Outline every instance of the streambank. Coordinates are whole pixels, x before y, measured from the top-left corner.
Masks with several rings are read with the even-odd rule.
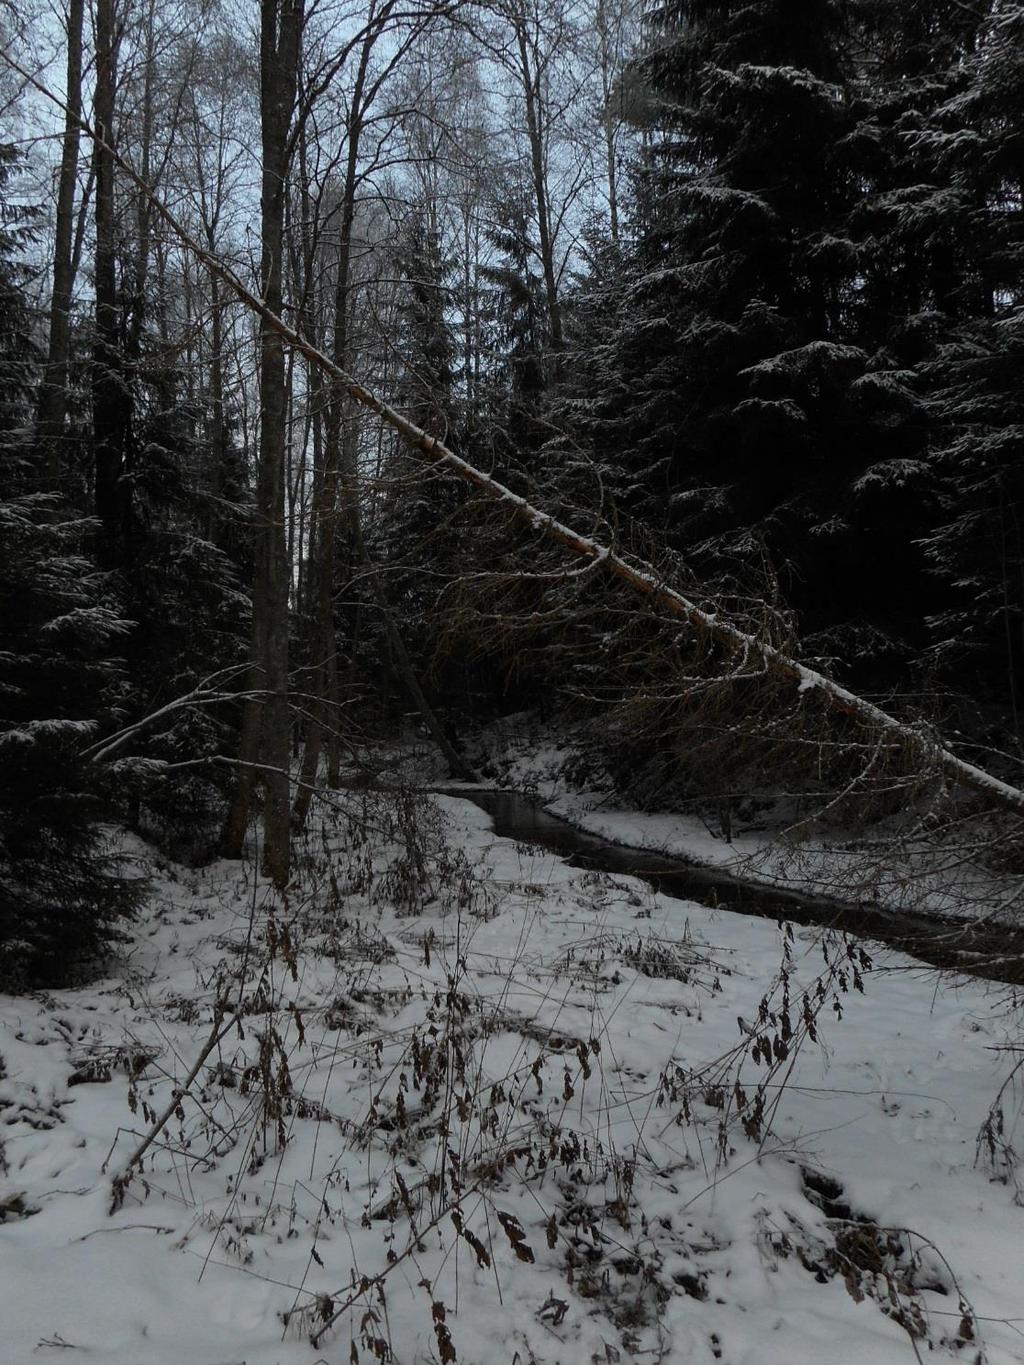
[[[431,787],[432,792],[471,801],[491,817],[496,835],[550,850],[574,867],[638,877],[665,895],[744,914],[837,930],[898,949],[931,966],[1010,984],[1024,984],[1024,930],[1005,924],[890,909],[870,902],[853,902],[812,891],[778,887],[746,878],[725,867],[698,863],[676,855],[630,846],[587,831],[549,810],[540,799],[513,790],[456,785]]]

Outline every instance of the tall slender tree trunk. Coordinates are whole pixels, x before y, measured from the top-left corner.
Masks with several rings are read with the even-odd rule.
[[[70,0],[67,21],[67,98],[57,198],[49,336],[46,364],[39,392],[36,420],[36,447],[44,456],[48,481],[54,485],[60,484],[62,469],[62,437],[65,417],[70,343],[70,314],[75,278],[73,245],[75,198],[80,150],[82,101],[82,57],[84,0]]]
[[[548,192],[542,100],[538,62],[531,60],[525,18],[517,18],[515,24],[526,115],[532,174],[538,225],[538,242],[544,279],[550,344],[555,356],[556,369],[563,342],[562,321]]]
[[[108,564],[115,563],[123,547],[127,509],[126,486],[123,478],[130,423],[130,398],[120,338],[116,269],[114,154],[114,113],[117,44],[113,0],[97,0],[95,20],[96,62],[95,91],[95,123],[99,137],[94,145],[95,192],[95,329],[92,382],[93,420],[95,451],[95,509],[102,528],[101,559]]]
[[[289,570],[285,521],[285,490],[287,423],[286,355],[281,336],[261,320],[260,361],[261,434],[257,494],[258,536],[254,593],[254,637],[263,671],[264,700],[261,753],[264,766],[264,869],[278,888],[285,887],[289,874],[289,774],[288,631]],[[280,312],[283,299],[282,263],[290,131],[295,102],[304,0],[261,0],[261,126],[263,161],[261,208],[261,280],[263,297],[271,311]]]
[[[248,699],[243,703],[239,743],[239,767],[232,800],[226,817],[221,839],[221,856],[230,859],[241,859],[251,816],[252,799],[256,784],[257,766],[260,756],[263,707],[257,700]],[[261,677],[258,665],[254,661],[247,679],[247,688],[252,691],[261,685]],[[255,655],[255,642],[251,648]]]
[[[334,648],[332,597],[333,575],[333,528],[336,494],[331,476],[330,437],[325,437],[325,405],[328,400],[328,385],[322,373],[311,367],[307,377],[311,408],[311,432],[313,449],[312,498],[310,513],[308,567],[306,575],[307,643],[310,668],[302,760],[292,813],[293,826],[299,830],[305,825],[318,776],[325,735],[330,735],[333,721],[330,663]],[[318,336],[316,301],[316,256],[311,226],[312,204],[305,137],[301,132],[298,143],[302,205],[300,228],[303,305],[299,313],[303,334],[315,342]]]
[[[138,364],[148,303],[147,291],[152,245],[152,221],[153,143],[155,122],[154,87],[156,76],[156,45],[155,18],[156,0],[149,0],[144,20],[145,30],[143,60],[142,116],[138,151],[141,179],[145,188],[140,188],[136,198],[136,235],[132,273],[127,351],[131,363]],[[185,366],[187,377],[193,374],[193,364]]]
[[[261,318],[259,375],[261,418],[256,500],[256,536],[253,599],[253,657],[263,695],[260,704],[259,749],[264,797],[263,826],[263,868],[276,887],[283,890],[289,879],[289,775],[288,614],[290,575],[287,550],[285,482],[288,402],[285,348],[279,332]],[[295,103],[303,17],[303,0],[261,0],[261,51],[260,84],[262,159],[260,292],[267,309],[279,314],[283,300],[282,262],[290,132]],[[247,828],[251,785],[243,773],[226,828],[226,846]],[[243,750],[254,747],[255,718],[249,709],[243,722]]]
[[[607,9],[607,0],[598,0],[596,14],[599,43],[599,58],[602,89],[602,128],[605,146],[607,184],[611,242],[617,245],[619,240],[619,210],[618,173],[616,149],[616,118],[612,108],[613,94],[613,63],[610,32]]]
[[[317,528],[316,551],[310,574],[310,635],[311,655],[314,661],[312,699],[309,707],[299,784],[296,794],[292,819],[296,828],[303,828],[308,815],[313,789],[317,779],[325,735],[330,736],[336,720],[331,680],[336,677],[336,670],[331,669],[335,648],[333,613],[333,578],[335,543],[335,511],[337,504],[336,472],[325,470],[314,492],[313,518]]]
[[[295,827],[305,826],[326,735],[328,742],[328,781],[337,782],[338,750],[331,736],[337,719],[337,678],[333,596],[337,542],[337,526],[346,394],[334,385],[323,385],[320,391],[326,398],[322,467],[315,481],[312,513],[316,539],[315,560],[311,567],[311,657],[316,661],[315,686],[317,697],[311,711],[293,816]],[[364,40],[349,108],[347,153],[341,201],[331,354],[342,369],[348,360],[348,305],[363,96],[375,34],[369,33]]]
[[[219,276],[211,270],[210,275],[210,365],[211,439],[213,459],[208,517],[208,537],[220,549],[233,557],[239,551],[238,536],[233,516],[223,505],[237,493],[228,476],[230,445],[225,402],[224,357],[224,303]],[[261,709],[257,701],[249,700],[243,703],[239,747],[240,767],[233,798],[221,836],[221,852],[225,858],[241,858],[247,832],[257,764],[259,760]],[[260,687],[260,671],[255,667],[250,670],[247,682],[250,690]],[[205,228],[211,254],[215,248],[215,226],[209,221]]]
[[[222,503],[226,491],[229,438],[226,422],[223,358],[224,338],[223,302],[221,298],[220,283],[216,276],[210,274],[210,414],[213,462],[211,474],[211,497],[209,506],[207,532],[209,539],[222,550],[229,550],[231,538],[225,533],[230,520],[225,515]]]

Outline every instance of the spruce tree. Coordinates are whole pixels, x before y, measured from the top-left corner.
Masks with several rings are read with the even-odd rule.
[[[37,358],[18,268],[19,252],[32,225],[3,201],[14,158],[9,149],[0,148],[0,413],[0,875],[0,992],[37,984],[61,984],[117,937],[119,922],[137,905],[138,887],[122,878],[117,862],[104,848],[100,773],[83,754],[87,746],[114,717],[124,677],[115,656],[128,626],[110,600],[109,579],[98,571],[87,553],[96,527],[45,490],[45,471],[30,442],[31,383]]]
[[[440,580],[452,572],[460,554],[448,524],[466,499],[463,488],[400,446],[393,449],[389,472],[396,494],[383,501],[369,534],[367,550],[371,563],[383,569],[372,584],[364,580],[361,592],[369,608],[370,634],[360,643],[378,658],[388,659],[398,693],[402,692],[400,661],[395,659],[393,630],[397,628],[418,676],[427,679],[435,639],[426,619]],[[463,442],[463,406],[458,395],[458,352],[451,319],[451,269],[430,202],[412,206],[395,245],[395,262],[399,285],[396,338],[402,366],[395,386],[400,408],[419,426],[458,450]],[[394,615],[392,629],[385,629],[380,602]]]
[[[994,4],[985,27],[961,66],[960,78],[919,138],[959,208],[955,223],[963,259],[958,278],[962,306],[926,370],[931,404],[941,437],[936,443],[935,465],[943,480],[942,506],[925,543],[942,590],[942,606],[932,617],[934,657],[989,707],[993,705],[1006,716],[1015,747],[1024,743],[1024,686],[1024,400],[1020,378],[1024,357],[1024,139],[1024,4]]]
[[[626,509],[660,531],[705,575],[741,576],[768,557],[817,650],[865,665],[902,649],[901,632],[914,617],[913,598],[923,570],[912,530],[929,495],[919,461],[926,439],[920,401],[898,359],[860,324],[859,299],[867,271],[867,251],[854,226],[867,183],[857,140],[861,75],[851,7],[834,0],[757,0],[753,3],[674,0],[655,15],[657,36],[641,68],[648,82],[646,149],[635,174],[634,250],[618,320],[601,344],[602,402],[588,412],[591,444],[622,453],[611,488]]]
[[[201,417],[177,394],[176,376],[163,363],[159,385],[140,386],[137,396],[137,454],[127,502],[130,511],[121,548],[121,567],[116,576],[121,603],[134,624],[123,644],[129,686],[126,701],[133,719],[142,718],[193,692],[207,680],[232,690],[244,659],[252,605],[240,579],[241,565],[205,534],[209,523],[230,529],[227,539],[244,556],[248,514],[244,500],[229,521],[221,497],[213,518],[205,492],[216,451],[210,449]],[[232,753],[235,744],[233,707],[228,704],[175,707],[158,724],[146,726],[133,753],[169,765],[166,769],[147,761],[125,771],[121,789],[123,814],[137,830],[183,861],[196,863],[213,853],[227,807],[231,777],[222,765],[202,766],[202,760]]]
[[[123,674],[114,654],[129,627],[110,603],[108,582],[88,557],[87,544],[94,528],[44,493],[14,493],[0,503],[0,957],[0,990],[34,983],[59,984],[118,936],[118,923],[137,903],[137,888],[123,878],[116,859],[104,850],[102,774],[82,752],[113,719]],[[7,488],[20,482],[9,451],[1,456]]]

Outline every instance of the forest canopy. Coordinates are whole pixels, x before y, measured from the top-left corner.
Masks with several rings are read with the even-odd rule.
[[[0,855],[6,873],[0,932],[12,979],[54,973],[54,924],[74,959],[105,941],[133,900],[103,851],[102,821],[113,817],[189,859],[240,855],[258,808],[267,873],[287,885],[290,842],[322,784],[337,787],[354,727],[392,727],[413,711],[459,777],[474,775],[463,741],[475,726],[509,710],[551,708],[592,725],[591,757],[640,803],[716,802],[793,785],[862,819],[929,805],[958,782],[1014,807],[1019,768],[1024,589],[1021,518],[1022,7],[1002,0],[816,0],[638,6],[627,0],[466,4],[152,3],[72,0],[4,20],[0,329],[3,570]],[[47,886],[54,922],[34,902]]]

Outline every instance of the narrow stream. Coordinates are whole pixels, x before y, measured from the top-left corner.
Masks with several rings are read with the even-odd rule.
[[[545,810],[539,800],[515,791],[466,787],[434,788],[440,794],[469,800],[490,815],[496,835],[547,849],[565,860],[569,866],[639,877],[667,896],[755,916],[835,929],[899,949],[926,964],[1010,984],[1024,984],[1024,931],[1004,926],[983,926],[842,902],[821,895],[773,888],[747,881],[730,872],[614,843],[583,831]]]

